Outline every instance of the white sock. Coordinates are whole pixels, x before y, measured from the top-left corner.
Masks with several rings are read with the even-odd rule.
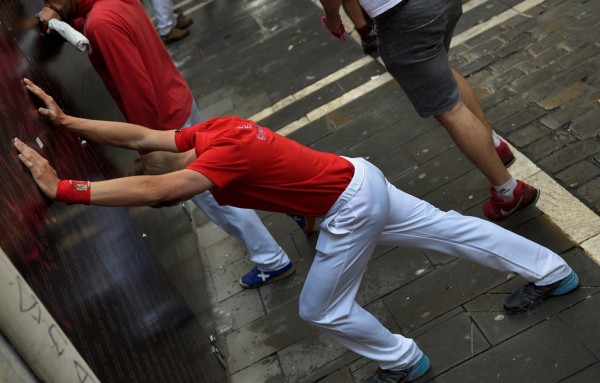
[[[496,148],[500,145],[501,141],[500,137],[499,137],[495,131],[492,131],[492,136],[494,147],[496,147]]]
[[[517,185],[517,181],[513,176],[509,181],[502,185],[498,186],[493,186],[498,196],[500,196],[503,200],[508,201],[513,199],[513,193]]]

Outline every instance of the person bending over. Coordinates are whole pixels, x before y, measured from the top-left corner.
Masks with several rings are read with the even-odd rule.
[[[476,262],[500,271],[517,273],[528,282],[502,302],[508,314],[528,311],[550,296],[566,294],[579,286],[578,276],[561,257],[550,250],[490,222],[451,211],[445,212],[391,185],[378,168],[362,158],[346,158],[330,153],[315,151],[255,123],[238,117],[216,117],[187,129],[172,131],[156,131],[132,124],[81,119],[64,114],[52,98],[27,80],[25,86],[47,106],[37,111],[54,125],[100,143],[144,151],[166,151],[144,155],[133,167],[139,175],[95,182],[60,180],[48,161],[16,137],[14,143],[20,158],[46,196],[69,204],[78,203],[111,206],[169,206],[209,189],[219,204],[323,218],[314,259],[299,299],[299,316],[354,352],[377,362],[380,369],[365,382],[408,382],[416,380],[428,371],[431,362],[413,340],[391,332],[356,302],[356,295],[375,246],[384,245],[437,251]]]

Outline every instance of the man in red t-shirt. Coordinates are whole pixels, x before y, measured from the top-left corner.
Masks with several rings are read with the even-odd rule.
[[[50,19],[54,18],[69,21],[89,39],[91,47],[90,61],[128,122],[156,130],[172,130],[190,126],[203,121],[191,91],[170,56],[139,0],[47,0],[44,7],[39,13],[40,20],[46,27]],[[239,280],[244,288],[254,288],[292,275],[295,269],[286,253],[277,243],[254,211],[219,205],[209,193],[202,193],[191,197],[195,205],[222,229],[245,245],[250,259],[256,266]]]
[[[487,221],[453,212],[443,212],[424,201],[402,192],[387,181],[379,169],[364,159],[342,157],[310,149],[254,123],[237,117],[214,118],[188,129],[173,131],[155,131],[131,124],[93,121],[65,115],[50,97],[29,83],[27,88],[40,97],[46,106],[38,111],[56,126],[101,143],[137,150],[170,152],[152,152],[135,163],[136,172],[159,175],[142,175],[96,182],[60,180],[51,166],[35,151],[17,139],[14,143],[22,161],[29,169],[39,187],[48,197],[68,203],[80,203],[110,206],[170,205],[208,189],[219,203],[278,212],[323,217],[315,257],[299,300],[300,316],[354,352],[378,362],[380,369],[368,382],[414,381],[429,370],[429,361],[413,340],[391,332],[354,300],[376,244],[438,251],[473,261],[501,271],[517,273],[529,282],[505,299],[504,306],[509,314],[527,311],[538,305],[546,297],[565,294],[577,288],[580,279],[562,258],[550,250]]]

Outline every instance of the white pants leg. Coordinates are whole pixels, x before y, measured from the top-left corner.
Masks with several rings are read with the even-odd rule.
[[[336,340],[358,354],[377,361],[382,369],[402,369],[414,365],[423,354],[413,340],[391,333],[375,318],[356,303],[355,298],[363,275],[374,248],[378,244],[394,245],[424,249],[432,249],[469,259],[499,270],[517,272],[527,279],[542,284],[551,283],[567,276],[571,270],[561,258],[547,249],[489,222],[451,212],[445,213],[435,208],[426,202],[402,192],[389,183],[378,169],[364,160],[352,159],[356,169],[353,180],[323,221],[317,247],[317,254],[306,280],[300,299],[300,314],[302,318],[316,325]]]
[[[173,5],[172,0],[151,0],[155,13],[157,20],[157,28],[159,35],[163,36],[167,35],[176,24],[176,19],[175,15],[173,11]]]
[[[219,205],[210,192],[206,191],[191,198],[198,208],[204,212],[208,218],[230,235],[243,243],[246,247],[250,260],[258,266],[260,270],[267,271],[272,271],[277,270],[288,264],[290,260],[287,255],[267,230],[258,216],[253,210]]]
[[[475,262],[497,270],[517,273],[526,280],[541,285],[546,285],[557,281],[569,275],[572,270],[559,255],[540,245],[488,221],[469,216],[465,216],[453,211],[445,212],[438,209],[426,202],[399,190],[388,182],[387,186],[391,202],[390,219],[382,234],[380,244],[434,250]]]
[[[280,269],[289,263],[290,259],[268,231],[256,213],[252,210],[220,205],[208,191],[192,197],[192,201],[209,219],[230,235],[245,245],[250,260],[262,271],[272,271]],[[191,114],[183,127],[187,127],[202,122],[202,118],[195,100],[193,100]]]

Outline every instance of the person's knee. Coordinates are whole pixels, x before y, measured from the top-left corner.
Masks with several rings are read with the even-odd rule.
[[[331,322],[328,318],[327,312],[319,308],[321,306],[315,302],[307,302],[301,298],[299,305],[299,315],[301,319],[310,324],[320,327],[327,327],[331,325]]]

